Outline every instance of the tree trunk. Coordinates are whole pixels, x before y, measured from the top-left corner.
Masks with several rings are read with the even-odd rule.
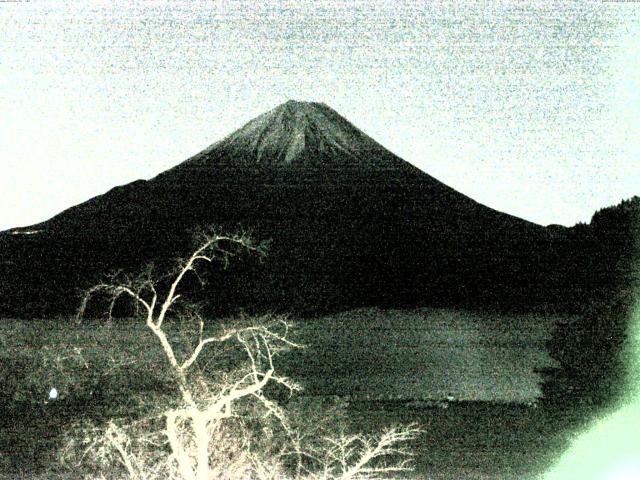
[[[202,415],[198,412],[192,416],[193,428],[195,434],[195,438],[197,451],[197,471],[196,476],[197,480],[209,480],[209,445],[208,422],[204,415]]]

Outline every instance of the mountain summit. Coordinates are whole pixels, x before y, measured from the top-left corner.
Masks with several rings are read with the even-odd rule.
[[[212,164],[225,165],[314,167],[327,168],[361,168],[392,169],[403,168],[404,161],[394,155],[372,139],[331,108],[324,103],[306,102],[290,100],[255,118],[230,135],[201,152],[186,163],[195,164],[201,167]]]

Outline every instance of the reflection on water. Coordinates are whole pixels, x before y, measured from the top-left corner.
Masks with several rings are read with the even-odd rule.
[[[308,394],[348,396],[355,399],[386,400],[443,400],[449,397],[465,401],[490,401],[529,404],[541,396],[541,377],[535,370],[557,366],[544,346],[554,328],[555,318],[535,315],[506,315],[437,309],[390,310],[360,309],[300,323],[300,342],[307,347],[303,350],[292,352],[285,360],[283,367],[286,374],[299,380]]]

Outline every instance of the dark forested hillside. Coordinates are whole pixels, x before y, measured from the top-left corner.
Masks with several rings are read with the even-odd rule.
[[[561,248],[566,254],[565,274],[562,278],[562,288],[567,294],[565,300],[558,305],[579,314],[571,321],[559,325],[552,341],[549,345],[551,355],[561,363],[563,370],[553,373],[555,377],[547,383],[548,396],[569,395],[598,402],[606,402],[619,393],[630,362],[625,358],[622,346],[627,338],[636,293],[640,283],[640,197],[636,196],[617,205],[600,210],[594,214],[590,224],[579,224],[571,228],[564,239]]]

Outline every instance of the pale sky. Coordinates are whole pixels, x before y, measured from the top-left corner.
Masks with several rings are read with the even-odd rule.
[[[0,2],[0,230],[39,222],[122,183],[151,177],[193,155],[261,113],[289,99],[325,102],[394,153],[483,204],[541,224],[587,222],[594,211],[640,193],[640,2],[461,2],[388,1],[350,1],[68,2]]]

